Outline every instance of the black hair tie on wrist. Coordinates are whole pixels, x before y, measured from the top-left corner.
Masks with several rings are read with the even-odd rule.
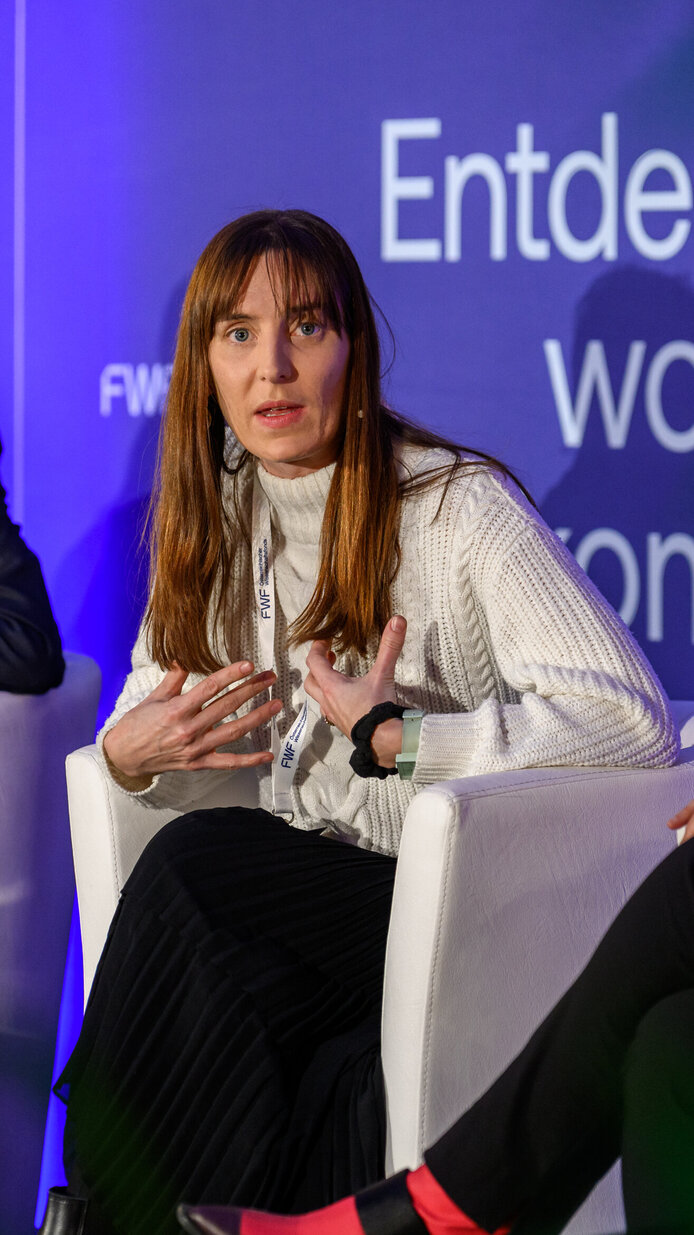
[[[363,778],[375,777],[383,780],[387,775],[397,774],[397,766],[390,768],[381,766],[374,761],[371,745],[371,738],[376,727],[386,720],[393,718],[401,719],[406,707],[387,701],[378,704],[356,722],[351,731],[350,737],[356,748],[350,758],[350,765],[356,774]]]

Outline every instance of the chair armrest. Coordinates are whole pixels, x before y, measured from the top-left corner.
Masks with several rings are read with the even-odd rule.
[[[389,1170],[419,1163],[423,1152],[483,1091],[516,1054],[534,1028],[582,968],[604,930],[635,887],[676,842],[664,821],[694,795],[694,764],[687,762],[666,770],[535,769],[447,782],[423,790],[409,806],[400,849],[386,959],[383,1022],[383,1062],[387,1096]]]
[[[171,809],[158,809],[146,806],[136,797],[121,790],[104,770],[96,745],[91,745],[73,752],[66,760],[69,813],[82,939],[85,1004],[120,893],[137,860],[149,841],[161,827],[181,812]],[[233,805],[257,806],[258,790],[257,777],[253,769],[241,769],[220,781],[198,804],[200,808]]]

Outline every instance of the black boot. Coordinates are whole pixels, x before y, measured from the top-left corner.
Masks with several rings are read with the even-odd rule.
[[[66,1188],[60,1187],[54,1187],[49,1190],[47,1207],[39,1235],[84,1235],[88,1201],[75,1195]]]

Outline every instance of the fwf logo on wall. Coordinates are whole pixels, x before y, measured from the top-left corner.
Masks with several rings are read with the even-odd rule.
[[[102,371],[100,377],[100,412],[102,416],[110,416],[114,405],[124,407],[130,416],[136,417],[142,414],[151,416],[162,411],[168,390],[173,365],[155,362],[151,366],[145,363],[131,364],[133,363],[108,363]]]

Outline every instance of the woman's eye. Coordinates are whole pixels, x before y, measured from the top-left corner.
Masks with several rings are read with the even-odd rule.
[[[309,338],[314,336],[320,332],[321,328],[320,323],[313,321],[305,321],[298,324],[298,333],[303,337]]]
[[[228,337],[234,341],[240,343],[246,343],[250,337],[250,332],[247,328],[241,327],[237,327],[231,329],[228,333]]]

